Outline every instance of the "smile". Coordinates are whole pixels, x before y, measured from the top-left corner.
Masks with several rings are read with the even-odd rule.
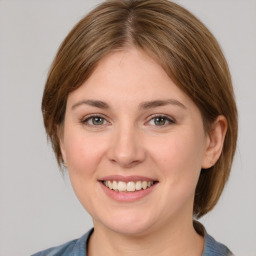
[[[147,177],[143,176],[127,176],[113,175],[105,176],[98,180],[99,184],[100,184],[103,191],[108,197],[116,201],[121,202],[133,202],[141,199],[148,196],[153,191],[157,191],[156,188],[159,181],[152,178]]]
[[[143,190],[145,190],[151,187],[156,182],[152,181],[132,181],[126,182],[122,181],[118,181],[112,180],[114,181],[106,180],[101,182],[110,189],[119,192],[133,192]]]

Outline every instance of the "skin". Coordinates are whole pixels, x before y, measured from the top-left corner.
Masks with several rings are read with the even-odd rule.
[[[220,116],[213,125],[211,132],[205,132],[200,111],[190,98],[181,91],[167,75],[158,62],[143,52],[131,47],[110,54],[102,60],[92,75],[76,90],[68,96],[64,125],[60,132],[62,156],[68,167],[71,183],[80,202],[93,218],[94,226],[94,232],[89,241],[88,256],[118,255],[201,255],[203,251],[204,239],[196,233],[193,227],[193,202],[196,185],[202,168],[208,168],[216,162],[221,152],[226,130],[226,122],[224,117]],[[120,202],[112,199],[102,190],[102,184],[98,181],[109,175],[118,175],[125,176],[138,175],[154,179],[157,183],[149,194],[141,199],[130,202]],[[144,102],[152,102],[158,100],[165,101],[171,99],[170,103],[158,107],[153,104],[145,106]],[[92,104],[92,100],[104,102],[100,104]],[[161,122],[157,122],[156,116],[161,115]],[[99,116],[99,119],[91,118],[91,114]]]

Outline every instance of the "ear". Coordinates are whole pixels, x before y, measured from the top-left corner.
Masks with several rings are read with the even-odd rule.
[[[62,124],[60,125],[58,125],[57,128],[57,133],[59,140],[61,153],[62,155],[63,162],[66,163],[66,155],[64,143],[64,125]]]
[[[207,135],[206,147],[204,156],[202,162],[202,167],[203,169],[207,169],[211,167],[216,163],[219,158],[221,154],[227,129],[227,122],[226,118],[222,115],[220,115],[212,125],[210,130]]]

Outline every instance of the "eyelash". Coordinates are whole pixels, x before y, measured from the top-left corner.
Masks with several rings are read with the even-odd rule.
[[[99,114],[95,114],[91,115],[82,119],[81,120],[80,122],[85,125],[93,127],[97,127],[97,126],[101,127],[107,125],[105,122],[109,123],[104,116],[103,116]],[[156,114],[152,116],[151,116],[149,120],[145,123],[149,124],[152,121],[156,120],[157,118],[164,119],[165,122],[167,121],[168,122],[167,124],[165,123],[163,125],[159,125],[159,126],[154,123],[154,126],[159,127],[166,127],[167,125],[174,124],[176,123],[174,119],[173,119],[168,116],[160,114]],[[104,124],[97,124],[99,125],[91,124],[88,122],[91,120],[93,120],[93,118],[98,118],[103,120]]]
[[[174,119],[173,119],[168,116],[161,114],[156,114],[152,116],[151,116],[148,122],[147,120],[147,124],[148,123],[151,121],[153,121],[157,119],[158,118],[163,119],[168,122],[166,125],[166,123],[162,125],[159,126],[155,124],[156,127],[166,127],[167,125],[174,124],[176,123]]]
[[[91,115],[82,119],[81,120],[80,122],[85,125],[93,127],[106,125],[107,124],[101,124],[97,125],[93,124],[89,124],[89,121],[92,120],[94,119],[92,118],[99,118],[103,120],[103,122],[105,122],[109,123],[104,116],[98,114],[95,114]]]

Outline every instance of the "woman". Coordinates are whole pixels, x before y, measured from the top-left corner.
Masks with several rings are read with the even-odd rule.
[[[206,27],[189,12],[176,4],[165,0],[109,0],[98,6],[76,25],[63,42],[52,65],[43,95],[42,108],[46,131],[52,143],[59,165],[67,168],[73,188],[80,202],[93,218],[94,228],[79,239],[34,255],[90,255],[232,255],[229,249],[224,245],[215,241],[205,230],[201,224],[193,219],[206,215],[216,204],[228,178],[236,146],[237,132],[237,115],[230,75],[226,61],[216,40]]]

